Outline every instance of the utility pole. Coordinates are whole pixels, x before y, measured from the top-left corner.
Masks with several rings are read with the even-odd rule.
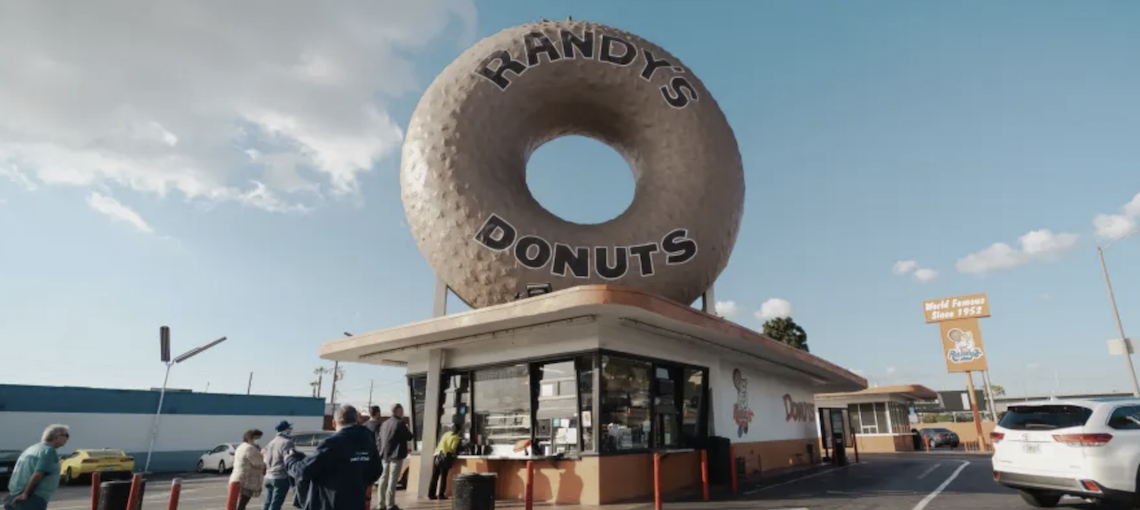
[[[370,411],[373,402],[373,398],[374,380],[370,379],[370,383],[369,398],[368,405]]]
[[[335,411],[336,397],[336,385],[339,378],[339,361],[335,361],[332,373],[332,385],[330,395],[330,405],[331,403],[333,408]]]
[[[1140,382],[1137,377],[1132,361],[1130,345],[1124,331],[1112,287],[1107,270],[1104,258],[1104,249],[1112,246],[1116,241],[1140,232],[1140,230],[1135,230],[1113,241],[1104,247],[1097,247],[1099,260],[1102,268],[1102,272],[1109,297],[1115,321],[1120,338],[1124,345],[1123,352],[1123,356],[1131,382],[1134,396],[1140,398]]]
[[[252,382],[253,376],[253,372],[251,372],[249,378],[247,385],[247,395],[250,395],[251,393]]]

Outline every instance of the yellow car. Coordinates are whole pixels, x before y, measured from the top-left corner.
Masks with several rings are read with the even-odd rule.
[[[104,480],[111,478],[129,478],[134,470],[134,458],[128,455],[121,449],[80,449],[62,457],[60,462],[61,480],[64,484],[69,484],[83,476],[99,472]]]

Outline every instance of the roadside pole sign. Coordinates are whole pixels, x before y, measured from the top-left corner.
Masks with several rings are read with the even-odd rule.
[[[972,375],[973,371],[988,371],[988,362],[978,319],[991,316],[990,303],[985,293],[923,301],[923,308],[927,324],[939,324],[943,357],[949,373],[965,373],[967,377],[968,395],[980,443],[985,443]],[[992,390],[985,388],[990,403],[991,415],[993,411]]]

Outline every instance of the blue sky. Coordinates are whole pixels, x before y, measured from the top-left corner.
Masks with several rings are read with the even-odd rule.
[[[152,29],[105,12],[85,26],[66,25],[37,6],[5,6],[8,24],[41,27],[0,58],[0,118],[0,374],[7,383],[144,387],[161,385],[156,329],[169,324],[177,353],[226,334],[231,340],[172,371],[171,387],[243,393],[251,371],[256,393],[308,394],[319,344],[342,335],[394,326],[430,316],[433,276],[408,233],[399,194],[399,135],[430,79],[476,39],[539,17],[593,20],[634,32],[668,49],[699,75],[729,117],[741,147],[747,182],[746,212],[735,253],[716,290],[719,300],[734,302],[733,321],[759,329],[756,313],[768,299],[785,300],[808,333],[812,351],[883,384],[915,382],[945,390],[964,387],[963,375],[946,375],[936,326],[923,323],[923,299],[988,292],[994,315],[981,322],[993,380],[1011,393],[1129,389],[1122,359],[1108,355],[1105,340],[1117,336],[1096,257],[1098,214],[1103,235],[1124,232],[1140,214],[1140,183],[1138,31],[1140,5],[1133,2],[725,2],[698,10],[692,2],[546,2],[512,1],[343,7],[266,22],[254,11],[181,13],[156,8]],[[632,200],[633,180],[617,153],[588,139],[555,140],[535,153],[527,175],[538,201],[570,220],[599,221],[617,215]],[[1126,330],[1140,326],[1140,236],[1114,245],[1107,256]],[[380,403],[403,397],[402,371],[351,364],[342,385],[347,400],[364,404],[372,380]],[[380,38],[345,30],[360,20],[375,22]],[[121,33],[155,42],[142,49],[103,35]],[[938,272],[895,274],[896,261]],[[187,20],[219,20],[213,33]]]

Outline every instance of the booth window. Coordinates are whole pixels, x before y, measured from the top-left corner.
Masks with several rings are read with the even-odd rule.
[[[582,451],[589,452],[595,451],[594,445],[593,428],[594,402],[594,367],[597,357],[593,355],[578,357],[576,361],[578,376],[578,386],[580,414],[580,430]]]
[[[425,412],[427,379],[426,376],[409,377],[410,398],[412,403],[412,423],[414,438],[413,449],[418,451],[422,448],[422,444],[423,425]]]
[[[599,417],[601,452],[611,452],[649,448],[650,435],[652,428],[652,420],[650,414],[650,374],[652,365],[647,362],[608,356],[602,356],[601,391],[600,413]]]
[[[446,374],[441,378],[443,394],[440,418],[440,425],[436,441],[454,425],[459,425],[461,429],[461,436],[464,442],[470,445],[471,433],[471,423],[469,416],[472,405],[471,398],[471,379],[469,373]],[[434,448],[434,445],[425,445],[429,448]]]
[[[514,447],[519,441],[530,440],[532,436],[530,390],[530,375],[529,366],[525,364],[483,369],[474,372],[474,413],[476,444],[483,448],[482,455],[510,455],[514,453]]]
[[[681,369],[672,367],[656,366],[654,370],[655,378],[654,404],[653,408],[655,417],[655,437],[654,446],[663,447],[676,447],[680,445],[682,440],[680,402],[682,392],[677,383],[680,379]]]
[[[898,434],[903,434],[908,433],[911,427],[908,410],[905,405],[895,402],[887,402],[892,428],[892,432]]]
[[[684,435],[688,438],[699,438],[706,435],[704,415],[705,374],[703,369],[687,368],[684,371],[684,385],[682,419],[682,428]]]
[[[566,360],[541,364],[537,364],[536,376],[538,383],[535,436],[536,452],[551,455],[578,451],[579,433],[577,374],[575,360]]]

